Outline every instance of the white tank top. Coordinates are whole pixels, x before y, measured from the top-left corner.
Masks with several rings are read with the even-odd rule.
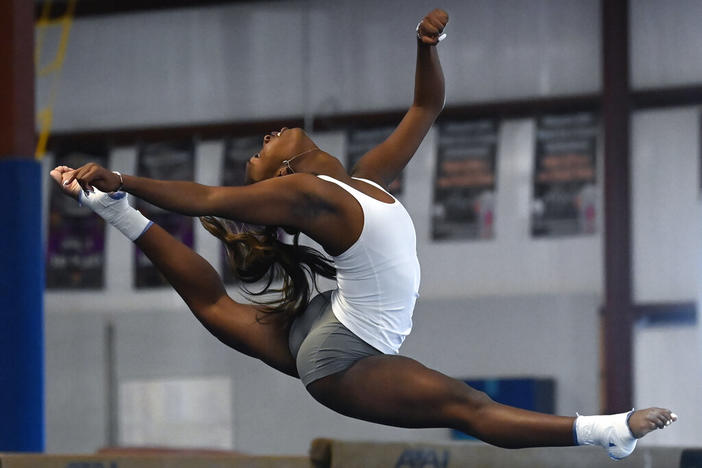
[[[420,268],[416,252],[416,236],[414,226],[408,213],[396,198],[393,203],[381,202],[329,176],[319,175],[321,179],[336,184],[352,195],[361,206],[364,217],[363,229],[357,241],[343,253],[333,258],[337,271],[337,289],[332,292],[331,306],[336,318],[352,332],[364,341],[385,354],[396,354],[412,327],[412,317],[420,282]],[[377,183],[364,179],[357,179],[368,183],[384,191]]]

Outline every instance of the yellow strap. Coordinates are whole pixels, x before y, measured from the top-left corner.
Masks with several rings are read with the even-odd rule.
[[[54,19],[49,19],[51,0],[45,0],[40,18],[35,25],[38,29],[37,42],[34,55],[35,59],[35,68],[38,70],[36,76],[41,77],[52,75],[48,104],[39,110],[37,117],[39,126],[39,136],[35,152],[35,159],[41,159],[45,154],[53,118],[53,110],[59,85],[61,72],[65,58],[76,6],[78,0],[69,0],[65,12],[61,17]],[[61,35],[56,55],[52,61],[41,68],[41,52],[46,28],[61,24]]]

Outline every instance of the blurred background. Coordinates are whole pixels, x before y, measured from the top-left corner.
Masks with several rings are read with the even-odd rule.
[[[221,448],[253,453],[306,453],[312,438],[444,441],[459,436],[446,429],[403,430],[347,419],[315,403],[300,383],[226,347],[210,336],[128,240],[70,201],[59,198],[49,183],[48,171],[59,163],[78,165],[93,159],[121,172],[218,184],[240,184],[241,163],[257,151],[264,133],[286,126],[304,126],[319,146],[348,164],[384,138],[412,102],[417,22],[435,6],[449,11],[448,38],[438,46],[446,81],[446,109],[393,189],[413,217],[423,278],[411,333],[401,352],[456,378],[482,381],[494,391],[509,378],[547,389],[533,398],[558,414],[571,415],[653,406],[672,407],[681,417],[674,427],[648,436],[641,444],[696,445],[702,421],[702,336],[697,315],[701,279],[700,108],[702,101],[702,2],[695,0],[445,0],[441,3],[413,0],[114,2],[79,0],[35,3],[37,155],[42,165],[43,236],[47,287],[44,295],[46,452],[91,452],[103,446],[130,445]],[[221,246],[197,222],[142,206],[143,210],[193,247],[226,275]],[[242,298],[236,283],[227,278],[231,295]]]

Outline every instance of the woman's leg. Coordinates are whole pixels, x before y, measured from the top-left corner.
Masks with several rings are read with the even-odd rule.
[[[279,318],[265,318],[262,322],[258,320],[262,313],[255,305],[237,303],[228,296],[219,275],[206,260],[169,234],[155,223],[142,235],[135,242],[180,295],[199,321],[218,339],[229,346],[243,353],[261,360],[278,370],[292,376],[297,377],[297,372],[294,360],[288,346],[288,337],[289,325]]]
[[[382,355],[364,358],[345,371],[312,382],[307,387],[314,398],[330,408],[345,415],[373,422],[402,427],[446,427],[460,430],[491,444],[506,448],[575,445],[573,430],[574,417],[563,417],[533,412],[496,403],[485,394],[470,387],[462,382],[430,369],[407,357]],[[653,409],[634,413],[629,423],[634,434],[639,438],[657,427],[664,427],[667,417],[659,415],[668,410],[656,412],[655,424],[651,428],[649,417]]]
[[[81,198],[81,188],[75,179],[69,186],[65,184],[66,176],[74,170],[66,166],[57,166],[50,174],[64,194],[82,202],[132,240],[147,256],[180,295],[200,322],[221,341],[233,348],[258,359],[285,373],[297,377],[295,362],[288,347],[288,334],[289,326],[284,320],[272,319],[262,322],[257,321],[260,311],[256,306],[240,304],[229,298],[218,274],[206,260],[155,224],[149,225],[146,219],[127,203],[126,194],[120,192],[114,196],[97,190]]]

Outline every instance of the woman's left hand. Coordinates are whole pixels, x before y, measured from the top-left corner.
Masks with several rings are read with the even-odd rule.
[[[69,184],[76,181],[84,191],[92,191],[93,187],[107,193],[118,190],[121,186],[121,179],[119,175],[105,168],[94,163],[89,163],[75,170],[67,172],[64,176],[64,183]]]
[[[417,28],[417,37],[423,44],[430,45],[434,45],[438,44],[441,35],[449,19],[449,17],[446,11],[437,8],[426,15],[419,24]]]

